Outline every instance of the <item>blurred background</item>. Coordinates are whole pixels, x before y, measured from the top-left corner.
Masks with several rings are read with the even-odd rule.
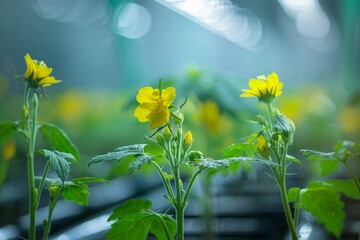
[[[360,142],[360,4],[360,0],[267,0],[133,0],[1,0],[0,5],[0,121],[20,120],[24,86],[17,81],[14,76],[23,74],[27,68],[23,56],[28,53],[35,59],[44,60],[53,70],[53,75],[63,82],[41,91],[39,122],[56,124],[66,131],[78,147],[81,154],[81,162],[72,166],[72,177],[87,176],[100,176],[114,181],[108,186],[95,185],[91,188],[89,208],[79,208],[65,201],[57,206],[63,210],[54,213],[53,239],[102,239],[110,224],[105,221],[109,213],[127,198],[141,196],[152,198],[156,209],[164,211],[168,207],[161,195],[161,186],[156,174],[149,168],[129,176],[127,172],[127,162],[103,164],[88,168],[87,163],[95,155],[107,152],[124,145],[144,142],[144,134],[150,135],[148,124],[139,124],[132,114],[136,105],[135,97],[139,88],[146,85],[157,86],[158,78],[162,79],[165,86],[176,86],[178,105],[188,96],[185,110],[186,126],[194,133],[194,147],[214,158],[221,158],[224,148],[253,132],[255,128],[246,121],[253,118],[262,108],[255,99],[239,99],[241,89],[247,88],[248,79],[276,72],[284,85],[283,95],[276,100],[276,104],[284,114],[295,122],[297,129],[294,143],[290,151],[295,157],[302,148],[330,151],[337,141],[344,139]],[[186,230],[188,239],[281,239],[286,237],[286,226],[279,194],[272,179],[264,173],[268,171],[265,167],[246,164],[235,175],[228,170],[216,175],[210,173],[198,181],[197,190],[188,209]],[[20,135],[2,144],[1,169],[4,184],[0,190],[0,239],[15,239],[19,236],[26,238],[27,220],[27,186],[25,149]],[[304,163],[292,169],[299,174],[289,176],[289,186],[305,186],[311,179],[319,179],[318,169],[299,157]],[[343,239],[355,239],[360,227],[360,212],[347,219]],[[320,239],[326,235],[323,228],[315,224],[307,225],[308,239]],[[36,174],[41,175],[45,161],[38,156]],[[340,169],[332,178],[347,177],[344,169]],[[346,209],[360,209],[358,202],[350,202]],[[40,209],[44,215],[47,203],[45,196]],[[360,173],[359,161],[354,161],[354,172]],[[46,146],[39,136],[38,149]],[[304,216],[307,222],[315,222],[310,216]]]

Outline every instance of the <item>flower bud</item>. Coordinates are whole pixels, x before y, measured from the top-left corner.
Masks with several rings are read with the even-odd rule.
[[[165,143],[163,136],[161,134],[157,133],[156,136],[157,143],[161,146],[164,146],[164,141]]]
[[[57,196],[60,189],[60,186],[58,185],[51,185],[53,186],[49,186],[48,188],[50,195],[50,199],[52,199]]]
[[[267,140],[264,135],[260,134],[257,139],[256,144],[256,146],[260,155],[265,159],[268,159],[270,155],[270,148]]]
[[[35,93],[32,100],[33,112],[37,113],[38,105],[38,98],[36,94]]]
[[[163,134],[165,141],[169,142],[171,140],[172,136],[171,130],[170,130],[169,126],[166,126],[163,131]]]
[[[191,132],[189,131],[187,131],[184,137],[184,144],[187,145],[191,145],[193,140],[193,137]]]
[[[24,105],[23,104],[22,115],[22,123],[25,124],[27,122],[29,115],[27,107]]]
[[[188,156],[189,156],[189,161],[201,160],[203,157],[203,153],[199,151],[191,151]]]

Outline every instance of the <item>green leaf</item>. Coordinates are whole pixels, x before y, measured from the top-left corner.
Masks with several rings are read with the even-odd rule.
[[[78,162],[80,158],[80,155],[77,148],[63,130],[56,126],[52,124],[43,124],[39,129],[42,133],[44,137],[44,140],[48,142],[54,150],[55,149],[64,152],[70,153],[75,157],[74,162]]]
[[[1,122],[0,125],[0,144],[1,144],[10,138],[17,130],[18,124],[15,122],[9,121],[5,121],[7,122]]]
[[[82,206],[87,206],[88,204],[88,197],[89,193],[88,190],[88,186],[85,184],[81,183],[65,182],[64,189],[62,193],[63,198],[68,201],[74,202]]]
[[[79,178],[75,178],[71,180],[72,182],[77,183],[83,183],[98,182],[110,184],[110,181],[107,180],[99,177],[81,177]]]
[[[70,163],[65,159],[73,159],[74,161],[75,157],[72,154],[68,153],[60,152],[56,150],[52,151],[44,149],[39,151],[41,154],[49,159],[51,167],[57,174],[60,179],[64,182],[68,177],[70,170]]]
[[[334,152],[330,152],[328,153],[311,150],[302,150],[299,152],[309,160],[315,161],[319,161],[320,163],[321,172],[321,176],[325,176],[338,169],[339,164],[338,159],[335,155],[335,153]]]
[[[89,165],[88,163],[89,167],[91,164],[98,163],[104,161],[112,161],[116,160],[119,161],[128,156],[140,154],[145,154],[144,149],[146,145],[147,144],[138,144],[134,145],[126,146],[115,149],[115,151],[105,154],[96,156],[90,160]]]
[[[256,146],[254,143],[250,143],[246,142],[245,143],[241,143],[233,144],[225,148],[224,153],[224,158],[238,157],[243,156],[244,152],[246,155],[247,156],[252,157],[257,151]]]
[[[123,204],[115,209],[111,215],[108,220],[109,221],[125,217],[128,215],[131,215],[137,212],[142,212],[140,211],[146,210],[151,208],[152,204],[150,200],[144,199],[138,198],[140,199],[132,199],[127,201]]]
[[[330,152],[328,153],[311,150],[307,150],[304,149],[300,150],[300,154],[301,154],[307,158],[309,160],[323,161],[324,160],[337,160],[335,154],[334,156],[334,152]]]
[[[151,156],[144,153],[145,154],[138,154],[134,155],[134,158],[132,162],[130,163],[129,168],[129,172],[132,173],[137,169],[140,169],[144,163],[150,163],[154,158]]]
[[[309,212],[316,217],[318,222],[325,225],[326,229],[337,237],[339,237],[344,225],[345,213],[343,210],[344,204],[340,199],[340,194],[335,190],[323,183],[319,182],[313,182],[305,189],[300,191],[300,199],[299,206],[304,210]]]
[[[286,160],[289,161],[300,164],[302,164],[302,162],[298,159],[290,155],[286,155]]]
[[[330,187],[335,190],[344,194],[348,197],[360,199],[360,193],[356,186],[356,184],[354,181],[354,180],[349,179],[347,180],[328,180],[324,182],[329,185],[326,187]]]
[[[209,158],[203,158],[201,159],[192,161],[191,164],[193,164],[199,167],[210,168],[217,168],[228,167],[229,163],[226,161],[220,160],[216,160]]]
[[[288,192],[288,202],[293,202],[297,200],[300,190],[301,189],[297,187],[293,187],[289,189]]]
[[[137,212],[137,213],[132,214],[118,220],[111,225],[111,229],[106,233],[106,240],[117,240],[121,239],[132,240],[146,240],[147,236],[152,224],[156,217],[152,213],[146,212],[141,213]]]
[[[151,225],[150,230],[157,238],[158,239],[162,240],[162,239],[166,240],[167,238],[164,228],[159,219],[157,219],[153,221]],[[161,216],[163,219],[168,229],[171,236],[175,236],[176,232],[176,221],[170,216],[166,214],[162,214]]]
[[[265,164],[271,166],[278,166],[278,164],[269,160],[259,159],[260,158],[246,157],[233,157],[235,158],[231,158],[223,159],[229,163],[234,162],[251,162]]]
[[[325,176],[338,169],[339,163],[337,160],[324,160],[320,162],[321,174],[321,176]]]

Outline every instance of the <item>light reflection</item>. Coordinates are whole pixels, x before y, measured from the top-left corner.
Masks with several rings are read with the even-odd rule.
[[[240,46],[249,50],[255,50],[263,36],[263,30],[261,22],[257,16],[247,9],[241,8],[234,5],[228,0],[215,0],[211,1],[207,0],[192,0],[176,1],[156,0],[160,3],[180,13],[210,30]]]
[[[137,39],[142,37],[150,30],[151,24],[151,16],[148,10],[144,7],[140,5],[133,3],[125,3],[127,4],[122,4],[117,7],[114,12],[113,19],[113,28],[114,32],[118,34],[127,38],[133,39]]]
[[[10,225],[0,228],[0,239],[15,239],[20,234],[18,228],[14,225]]]
[[[299,234],[302,240],[304,240],[309,239],[309,235],[310,237],[312,230],[313,232],[313,228],[311,224],[307,223],[303,225],[302,225],[299,231]]]
[[[64,0],[60,1],[56,0],[37,0],[33,2],[32,6],[35,11],[40,17],[64,23],[71,23],[79,25],[86,25],[90,24],[94,22],[98,22],[105,23],[111,15],[111,8],[109,2],[105,0],[90,1],[86,0],[78,0],[74,1],[70,0]]]

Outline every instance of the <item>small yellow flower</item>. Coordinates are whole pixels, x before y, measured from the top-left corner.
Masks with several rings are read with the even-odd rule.
[[[268,148],[267,144],[267,140],[266,139],[263,135],[259,135],[257,139],[256,146],[259,151],[262,152]]]
[[[187,131],[184,137],[184,142],[186,145],[190,145],[192,143],[193,139],[192,133],[189,131]]]
[[[258,97],[259,101],[262,101],[267,103],[271,102],[274,98],[280,96],[282,92],[283,84],[283,83],[279,81],[278,75],[274,72],[266,77],[264,76],[258,76],[257,79],[250,79],[249,82],[249,87],[252,89],[241,89],[244,93],[239,96],[241,97]]]
[[[52,68],[48,68],[45,63],[45,62],[32,59],[29,54],[26,54],[24,58],[25,58],[26,63],[27,67],[26,71],[24,75],[25,79],[29,84],[32,88],[46,87],[61,82],[61,80],[54,79],[56,78],[50,75],[52,71]]]
[[[140,104],[135,110],[134,115],[140,122],[145,122],[150,121],[150,129],[156,128],[168,123],[170,116],[170,112],[169,107],[174,100],[176,95],[175,92],[175,88],[169,87],[161,91],[161,94],[159,89],[154,89],[151,87],[144,87],[139,90],[138,96],[137,94],[136,99]]]

